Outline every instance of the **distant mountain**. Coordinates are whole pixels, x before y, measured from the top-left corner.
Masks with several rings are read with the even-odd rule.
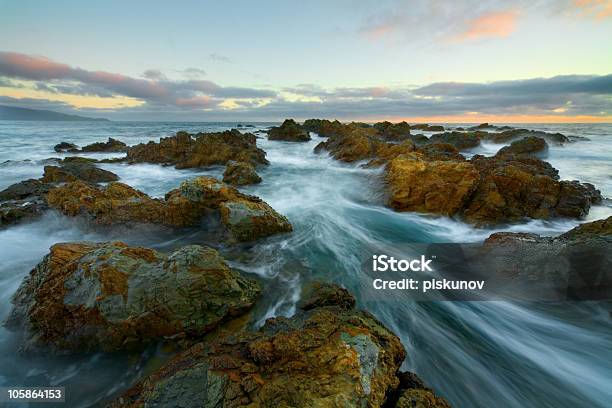
[[[66,114],[45,110],[40,110],[7,106],[0,105],[0,120],[8,120],[25,121],[29,120],[36,121],[108,121],[108,119],[102,118],[92,118],[75,115]]]

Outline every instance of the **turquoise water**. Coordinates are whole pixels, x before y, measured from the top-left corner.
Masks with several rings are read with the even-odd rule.
[[[409,354],[404,367],[414,371],[455,406],[480,407],[609,407],[612,399],[609,382],[612,371],[612,328],[608,305],[592,303],[552,305],[514,304],[503,302],[413,302],[398,295],[379,302],[359,298],[362,281],[361,263],[371,254],[400,243],[459,242],[480,242],[492,233],[446,218],[394,212],[383,206],[380,171],[341,163],[311,151],[322,139],[316,136],[308,143],[273,142],[262,137],[257,144],[266,151],[271,165],[259,171],[264,182],[241,190],[259,196],[290,219],[296,231],[289,235],[277,236],[246,247],[218,247],[234,266],[261,276],[267,281],[265,296],[256,311],[256,325],[274,315],[292,315],[303,282],[316,278],[332,280],[356,292],[359,302],[400,336]],[[0,328],[0,385],[65,385],[70,405],[87,406],[107,400],[131,385],[153,361],[164,358],[164,351],[153,347],[139,355],[91,355],[68,358],[41,356],[18,356],[14,335]],[[52,151],[55,144],[63,140],[81,145],[114,137],[131,145],[171,135],[178,130],[215,131],[235,127],[237,123],[19,122],[0,122],[0,189],[26,178],[40,177],[46,158],[63,156]],[[78,221],[51,212],[38,221],[0,231],[0,320],[8,314],[10,298],[24,277],[54,243],[63,241],[120,239],[127,242],[167,250],[187,243],[209,243],[196,229],[177,236],[157,228],[96,230]],[[590,138],[561,147],[551,146],[548,158],[564,178],[594,183],[606,197],[612,197],[612,125],[536,125],[528,127]],[[153,196],[161,196],[183,180],[200,174],[220,175],[224,169],[182,170],[154,165],[105,164],[101,166],[118,174],[122,181]],[[534,221],[498,229],[535,232],[546,235],[557,235],[579,224],[576,220]],[[609,203],[592,208],[588,221],[612,215]],[[502,145],[486,144],[471,153],[494,154]],[[272,125],[258,122],[252,132]],[[93,157],[112,157],[117,155],[89,154]]]

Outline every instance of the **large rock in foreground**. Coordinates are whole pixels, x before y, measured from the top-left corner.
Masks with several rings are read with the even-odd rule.
[[[281,407],[381,407],[385,401],[388,392],[397,388],[400,382],[396,374],[405,356],[405,351],[398,338],[367,312],[352,310],[353,301],[345,291],[335,294],[331,288],[324,291],[322,299],[317,300],[310,294],[308,308],[299,310],[292,318],[278,317],[270,320],[257,332],[243,332],[210,344],[200,343],[185,352],[137,385],[115,402],[112,406],[131,406],[234,407],[244,406]]]
[[[311,140],[311,139],[307,131],[305,130],[298,124],[292,119],[286,119],[281,126],[277,127],[272,127],[268,132],[268,139],[271,140],[287,141],[296,142],[305,142]]]
[[[243,314],[252,306],[260,293],[260,287],[255,280],[242,276],[228,267],[221,256],[214,249],[198,246],[184,247],[167,256],[151,249],[129,246],[121,242],[99,243],[81,242],[57,244],[50,248],[50,253],[34,268],[13,297],[13,308],[5,325],[11,329],[23,331],[22,351],[49,351],[63,352],[112,351],[128,348],[140,347],[149,342],[176,335],[201,336],[226,320]]]
[[[199,133],[194,136],[186,132],[178,132],[174,137],[161,138],[159,143],[151,142],[130,147],[127,152],[127,160],[131,163],[138,163],[143,162],[173,165],[177,168],[189,168],[206,167],[214,165],[224,165],[231,161],[247,162],[255,166],[268,163],[265,152],[256,146],[256,136],[249,133],[243,134],[236,129],[218,133]]]
[[[47,200],[50,206],[69,216],[83,215],[101,225],[144,223],[150,223],[180,228],[199,225],[205,215],[217,216],[229,235],[230,240],[241,241],[249,241],[278,233],[291,231],[292,227],[288,220],[259,198],[243,194],[234,188],[211,177],[200,177],[183,182],[180,187],[167,193],[164,199],[155,199],[125,184],[117,182],[110,183],[106,186],[100,187],[78,181],[52,188],[47,195]]]

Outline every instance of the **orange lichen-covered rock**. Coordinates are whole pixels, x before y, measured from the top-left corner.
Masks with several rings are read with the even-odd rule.
[[[148,248],[132,247],[120,242],[95,243],[78,242],[56,244],[23,282],[13,298],[13,308],[5,325],[11,329],[21,331],[24,336],[21,349],[25,351],[50,351],[59,352],[110,351],[141,346],[164,337],[179,335],[200,337],[223,321],[246,312],[254,303],[260,293],[259,283],[243,276],[228,267],[221,256],[213,249],[199,246],[186,246],[167,256]]]
[[[387,391],[395,389],[400,382],[396,374],[405,356],[405,351],[398,338],[367,312],[352,309],[354,301],[347,300],[347,293],[329,296],[332,290],[326,290],[320,302],[310,295],[309,308],[299,310],[292,318],[280,317],[269,319],[261,329],[255,332],[242,332],[211,343],[200,343],[180,355],[134,387],[113,403],[112,406],[164,406],[168,405],[189,407],[212,406],[234,407],[245,406],[288,407],[381,407],[386,400]]]
[[[454,215],[464,207],[470,196],[475,189],[479,178],[478,172],[473,165],[467,162],[443,161],[427,161],[421,154],[414,153],[399,156],[388,163],[386,170],[386,180],[389,191],[389,206],[400,211],[413,211],[445,215]]]

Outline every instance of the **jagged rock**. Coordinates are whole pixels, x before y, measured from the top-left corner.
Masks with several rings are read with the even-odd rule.
[[[404,122],[400,122],[395,124],[387,121],[375,123],[373,126],[379,133],[384,140],[391,141],[399,141],[410,140],[410,127],[408,123]]]
[[[558,172],[548,163],[538,159],[524,156],[484,157],[476,155],[470,161],[480,173],[480,179],[476,190],[462,213],[462,217],[468,222],[478,225],[490,225],[498,223],[518,221],[524,218],[545,219],[556,217],[581,217],[587,213],[591,205],[602,200],[600,193],[591,185],[558,180]]]
[[[389,194],[388,205],[392,208],[399,211],[413,211],[451,216],[459,212],[466,204],[478,185],[479,173],[470,162],[441,161],[429,161],[422,154],[412,153],[398,156],[389,162],[385,170]]]
[[[103,152],[107,153],[116,152],[127,152],[128,147],[125,143],[115,139],[109,137],[107,142],[99,142],[93,143],[85,146],[80,150],[83,152]]]
[[[480,138],[476,133],[472,132],[460,132],[452,131],[450,132],[440,133],[432,135],[429,139],[430,143],[443,143],[452,145],[459,150],[463,150],[470,149],[476,147],[480,145]]]
[[[13,308],[6,323],[9,329],[23,331],[22,351],[67,352],[113,351],[128,348],[135,348],[162,338],[179,335],[198,337],[208,332],[225,320],[241,315],[251,308],[261,291],[257,281],[243,276],[228,267],[221,256],[213,249],[194,245],[181,248],[168,256],[147,248],[132,247],[120,242],[95,243],[79,242],[56,244],[23,282],[12,300]]]
[[[242,162],[230,162],[227,166],[225,171],[223,175],[223,181],[229,184],[238,185],[243,185],[256,184],[262,181],[261,177],[257,174],[255,168],[251,164]]]
[[[501,156],[510,154],[517,155],[527,155],[536,156],[544,154],[548,149],[548,145],[545,140],[539,137],[533,136],[527,136],[527,137],[517,140],[513,142],[508,146],[504,147],[497,152],[496,156]]]
[[[41,180],[44,183],[54,183],[67,182],[81,180],[92,183],[98,183],[116,181],[120,178],[117,175],[109,171],[97,167],[88,163],[68,162],[64,162],[59,166],[45,166],[43,176]]]
[[[314,281],[306,287],[298,304],[298,308],[305,311],[320,307],[331,306],[335,306],[347,309],[352,309],[355,305],[355,299],[347,290],[336,285],[319,281]]]
[[[399,383],[396,373],[406,353],[398,338],[367,312],[357,311],[348,306],[342,295],[340,305],[330,302],[305,310],[299,310],[292,318],[280,317],[269,319],[258,332],[243,332],[209,343],[200,343],[178,356],[128,391],[111,405],[115,407],[125,406],[136,407],[148,406],[219,407],[257,406],[268,407],[380,407],[384,403],[387,390],[396,388]]]
[[[97,163],[100,161],[99,160],[92,158],[83,157],[77,156],[68,156],[70,157],[66,157],[59,162],[59,164],[64,164],[81,163],[90,164]]]
[[[337,120],[331,121],[324,119],[308,119],[303,123],[302,127],[307,131],[316,133],[322,137],[328,137],[340,134],[344,132],[346,125],[344,125]]]
[[[59,153],[70,152],[79,152],[78,147],[76,144],[67,142],[59,142],[61,143],[55,145],[54,147],[54,151]]]
[[[311,139],[307,131],[306,131],[292,119],[286,119],[280,127],[273,127],[268,130],[268,140],[275,140],[297,142],[305,142],[311,140]]]
[[[446,129],[441,125],[418,124],[412,124],[414,125],[410,125],[411,129],[424,131],[437,132],[442,132]]]
[[[214,165],[224,165],[231,161],[247,162],[255,166],[259,164],[269,164],[265,157],[266,153],[256,146],[256,136],[250,133],[242,134],[238,130],[234,130],[217,133],[199,133],[194,137],[186,132],[178,132],[174,137],[161,138],[159,143],[151,142],[130,147],[127,152],[127,160],[131,163],[143,162],[173,165],[177,168],[183,168],[206,167]]]
[[[556,217],[582,218],[587,214],[592,204],[599,203],[602,199],[600,192],[592,185],[575,181],[559,181],[558,172],[548,163],[533,157],[509,154],[491,157],[477,155],[467,162],[463,159],[452,159],[452,151],[448,157],[440,157],[420,148],[414,153],[400,155],[390,160],[384,172],[389,194],[388,205],[399,211],[413,211],[458,217],[477,226],[485,226],[518,221],[526,218],[545,219]]]
[[[69,216],[84,215],[96,223],[104,225],[140,223],[149,223],[181,228],[198,225],[204,215],[217,215],[233,241],[248,241],[283,232],[289,232],[293,229],[287,219],[278,213],[258,197],[242,194],[234,188],[211,177],[200,177],[183,182],[179,188],[168,192],[163,200],[151,198],[147,195],[123,183],[113,182],[103,187],[98,187],[79,181],[52,188],[47,195],[47,200],[50,206]]]

